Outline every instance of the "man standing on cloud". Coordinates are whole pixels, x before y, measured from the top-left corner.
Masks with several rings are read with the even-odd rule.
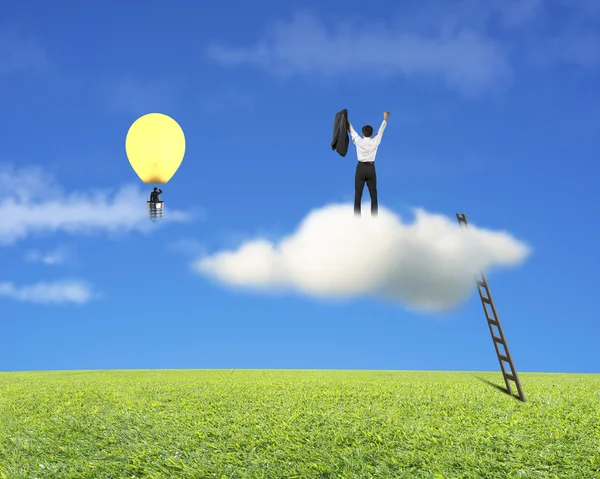
[[[374,162],[387,122],[389,113],[387,110],[384,114],[384,119],[376,135],[373,137],[373,128],[369,125],[365,125],[362,129],[363,138],[355,130],[348,119],[348,130],[350,131],[353,143],[356,145],[357,151],[358,162],[355,175],[355,189],[354,212],[356,216],[361,216],[361,202],[365,181],[367,184],[371,201],[371,212],[372,216],[377,216],[378,212],[377,181],[376,172]]]

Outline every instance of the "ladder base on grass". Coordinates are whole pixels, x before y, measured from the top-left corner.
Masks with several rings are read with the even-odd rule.
[[[476,281],[477,287],[498,359],[505,382],[508,393],[513,396],[511,381],[515,383],[517,388],[519,399],[525,403],[525,398],[507,343],[485,275],[482,271]],[[465,214],[456,213],[460,227],[468,227],[468,222]],[[507,371],[505,364],[507,364],[511,370]]]

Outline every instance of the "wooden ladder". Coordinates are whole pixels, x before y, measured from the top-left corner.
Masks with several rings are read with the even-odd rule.
[[[485,274],[481,272],[480,277],[476,278],[477,287],[489,328],[493,341],[508,393],[513,396],[510,380],[516,384],[518,392],[519,399],[525,403],[525,398],[506,340],[496,309]],[[456,213],[460,227],[468,227],[468,222],[465,214]],[[510,373],[505,369],[505,362],[510,368]],[[504,347],[504,351],[500,350],[500,346]]]

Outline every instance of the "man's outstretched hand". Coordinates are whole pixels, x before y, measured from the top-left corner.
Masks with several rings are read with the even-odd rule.
[[[384,114],[384,120],[387,121],[389,116],[389,111],[385,111]]]

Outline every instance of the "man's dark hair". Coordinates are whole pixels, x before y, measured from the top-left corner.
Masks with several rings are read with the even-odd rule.
[[[154,191],[157,191],[159,189],[156,187],[155,186]]]
[[[363,126],[362,131],[364,137],[371,137],[373,133],[373,129],[372,126],[368,125],[364,125],[366,126]]]

